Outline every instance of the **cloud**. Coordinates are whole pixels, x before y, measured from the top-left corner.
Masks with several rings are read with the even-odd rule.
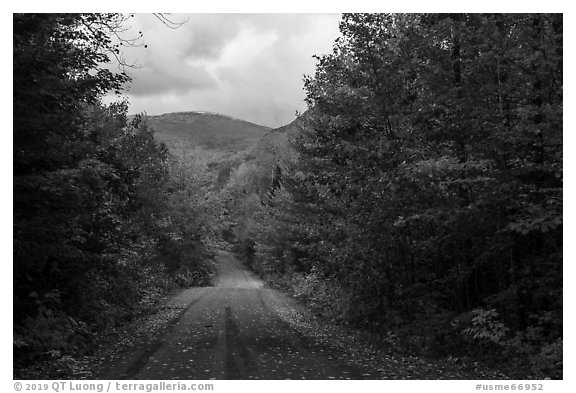
[[[172,92],[179,93],[185,93],[191,90],[203,89],[217,86],[216,82],[211,75],[206,69],[199,67],[192,67],[180,62],[175,62],[167,68],[163,68],[157,64],[153,64],[135,73],[131,84],[128,89],[129,93],[133,96],[141,96],[154,95]]]
[[[187,35],[189,40],[185,51],[187,59],[217,59],[228,42],[239,34],[241,27],[239,20],[232,14],[198,14],[187,16],[188,21],[185,26],[187,29]]]
[[[145,112],[152,114],[177,111],[198,110],[214,111],[272,127],[280,126],[293,120],[295,111],[305,111],[302,75],[314,73],[315,62],[311,55],[330,52],[334,40],[338,35],[339,15],[331,14],[189,14],[170,16],[175,20],[188,20],[183,26],[175,30],[168,29],[151,15],[138,15],[131,20],[133,32],[142,31],[148,48],[129,48],[126,52],[126,57],[140,64],[141,68],[132,70],[133,81],[128,92],[132,113]]]

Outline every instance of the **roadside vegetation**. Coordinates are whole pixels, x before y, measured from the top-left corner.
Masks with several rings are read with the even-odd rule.
[[[125,101],[103,106],[101,99],[108,91],[120,91],[129,78],[125,72],[114,73],[107,68],[111,58],[120,54],[120,42],[114,43],[111,38],[123,23],[124,17],[116,14],[14,14],[14,178],[13,298],[14,320],[14,378],[41,378],[73,375],[80,357],[91,352],[100,336],[150,309],[163,296],[179,287],[209,284],[211,271],[210,224],[212,212],[201,175],[171,156],[165,146],[154,139],[154,133],[143,116],[128,117]]]
[[[416,15],[344,14],[332,53],[318,57],[316,73],[304,80],[309,110],[262,148],[269,156],[267,168],[253,166],[252,175],[241,174],[229,186],[230,195],[236,195],[236,250],[252,268],[275,284],[285,288],[329,320],[375,333],[392,347],[410,354],[461,359],[479,359],[502,369],[507,368],[518,378],[562,378],[562,176],[562,52],[562,15],[497,14]],[[291,140],[290,153],[280,154],[285,138]]]

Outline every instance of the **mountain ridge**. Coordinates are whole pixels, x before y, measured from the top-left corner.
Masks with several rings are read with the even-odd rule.
[[[198,148],[223,152],[238,152],[246,149],[257,139],[266,133],[271,128],[226,115],[217,113],[200,111],[188,111],[184,112],[171,112],[153,116],[147,116],[148,123],[155,129],[157,139],[165,143],[171,152],[180,156],[185,155],[189,152]]]
[[[193,110],[186,111],[166,112],[161,114],[155,115],[147,115],[148,118],[157,118],[179,116],[193,115],[212,116],[219,117],[250,124],[258,126],[267,128],[271,130],[275,129],[275,127],[270,127],[237,117],[218,112],[207,111]]]

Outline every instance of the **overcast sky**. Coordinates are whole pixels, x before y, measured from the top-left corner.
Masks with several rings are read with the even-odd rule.
[[[149,47],[129,48],[125,53],[126,61],[136,61],[141,67],[129,71],[133,78],[128,91],[131,113],[145,112],[151,115],[179,111],[206,111],[217,112],[271,127],[283,126],[293,120],[295,112],[305,110],[303,86],[303,74],[313,75],[315,67],[314,54],[323,54],[331,51],[333,41],[338,35],[339,14],[176,14],[169,16],[174,21],[188,20],[180,28],[173,30],[166,27],[151,14],[137,14],[130,22],[131,30],[124,35],[134,35],[141,31],[144,35],[143,42]]]

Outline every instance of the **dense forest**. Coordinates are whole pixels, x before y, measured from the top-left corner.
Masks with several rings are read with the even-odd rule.
[[[243,203],[237,248],[256,271],[294,294],[329,319],[377,333],[390,345],[412,353],[458,358],[469,355],[502,364],[509,362],[533,375],[561,377],[562,350],[562,15],[528,15],[440,14],[412,15],[344,14],[332,53],[318,57],[316,74],[304,80],[309,109],[269,145],[268,187],[251,186],[255,200],[250,204]],[[293,144],[290,154],[279,154],[288,139]]]
[[[14,14],[13,275],[14,375],[35,376],[30,367],[74,370],[80,355],[90,354],[100,335],[148,311],[164,296],[177,288],[210,285],[213,252],[226,240],[249,267],[273,285],[287,291],[329,322],[368,333],[391,350],[418,356],[481,360],[501,368],[508,363],[519,377],[562,378],[563,341],[562,188],[563,17],[559,14],[344,14],[331,53],[318,56],[315,74],[303,80],[308,109],[289,125],[276,130],[245,124],[251,143],[235,139],[232,131],[214,142],[204,132],[185,142],[179,121],[197,122],[197,115],[168,116],[170,123],[140,115],[128,116],[129,102],[102,104],[104,94],[121,91],[131,79],[124,68],[116,72],[110,65],[134,39],[119,39],[127,16],[116,14]],[[216,153],[205,149],[223,145],[237,149]],[[174,144],[181,154],[173,154],[161,140]],[[193,141],[203,144],[192,150]]]
[[[15,14],[14,19],[14,136],[13,156],[14,220],[13,300],[14,310],[14,372],[31,364],[43,364],[42,375],[50,372],[45,369],[72,370],[78,367],[76,355],[90,353],[99,334],[131,319],[150,308],[156,301],[174,288],[209,284],[212,267],[210,263],[210,222],[215,214],[207,180],[190,166],[173,158],[164,145],[158,142],[143,116],[127,116],[128,105],[124,101],[104,106],[100,100],[107,91],[119,91],[130,78],[125,72],[113,72],[105,66],[131,41],[113,41],[112,36],[119,34],[126,17],[116,14]]]

